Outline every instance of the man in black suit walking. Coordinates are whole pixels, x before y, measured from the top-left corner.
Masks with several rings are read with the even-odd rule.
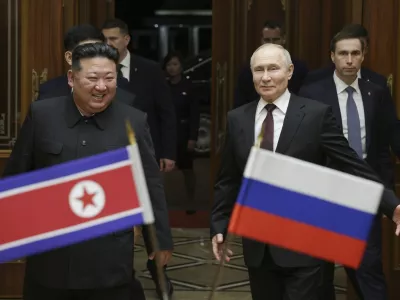
[[[105,42],[104,36],[99,29],[89,24],[83,24],[72,27],[68,30],[64,37],[65,59],[68,65],[72,66],[72,52],[78,45],[97,42]],[[68,82],[67,74],[49,80],[46,82],[40,85],[37,101],[49,98],[53,98],[58,99],[58,97],[71,95],[72,89]],[[128,86],[129,82],[122,76],[117,75],[117,79],[116,100],[124,103],[128,105],[133,106],[136,96],[132,93],[127,90],[129,90]],[[135,272],[133,269],[132,280],[132,296],[136,300],[144,300],[145,296],[143,288],[139,280],[136,277]]]
[[[104,37],[99,29],[89,24],[82,24],[70,28],[65,35],[64,39],[65,59],[68,65],[71,66],[72,62],[72,52],[74,48],[83,43],[105,42]],[[39,91],[37,100],[40,100],[48,98],[55,98],[61,96],[65,96],[71,94],[71,88],[68,84],[68,80],[67,75],[62,75],[47,81],[39,86]],[[128,82],[123,76],[118,76],[117,79],[118,89],[117,87],[116,97],[118,101],[121,101],[129,105],[133,106],[135,99],[135,95],[128,91]]]
[[[330,76],[303,87],[298,95],[316,100],[331,106],[338,125],[348,139],[351,147],[356,151],[360,158],[364,159],[375,171],[387,187],[391,188],[394,184],[393,176],[394,170],[394,165],[391,158],[389,145],[390,137],[390,129],[397,121],[394,104],[385,94],[385,90],[369,81],[358,78],[358,73],[364,58],[365,44],[362,38],[353,38],[353,34],[344,31],[339,33],[331,40],[331,58],[336,70]],[[371,229],[367,246],[361,265],[357,270],[345,268],[347,273],[360,297],[365,300],[385,300],[388,296],[382,262],[382,239],[381,214],[378,214]],[[334,273],[334,264],[329,262],[324,267],[324,283],[321,290],[321,299],[327,300],[335,298],[333,283]],[[350,106],[354,104],[355,111]]]
[[[159,257],[162,264],[166,264],[171,256],[171,250],[173,246],[162,182],[145,114],[119,101],[114,101],[116,89],[116,65],[118,61],[118,51],[103,43],[90,43],[76,47],[72,54],[72,69],[68,74],[68,82],[74,92],[67,96],[33,102],[23,125],[4,172],[4,176],[14,175],[126,146],[129,142],[126,132],[124,120],[129,120],[134,128],[155,215],[157,236],[160,247]],[[133,258],[134,238],[132,228],[126,230],[73,245],[36,255],[27,258],[24,292],[24,300],[110,300],[129,300]]]
[[[225,238],[231,213],[241,184],[241,180],[250,150],[263,127],[263,139],[269,142],[259,145],[265,149],[324,166],[329,158],[341,171],[376,181],[380,181],[365,161],[363,161],[349,145],[338,126],[330,106],[316,101],[290,94],[287,88],[288,81],[294,72],[289,52],[279,45],[267,44],[257,48],[250,61],[254,84],[261,99],[242,106],[228,113],[227,133],[221,163],[214,190],[215,199],[211,216],[211,232],[214,256],[218,259],[229,259],[230,250],[227,257],[221,257]],[[247,239],[243,239],[243,252],[249,275],[251,292],[254,300],[270,299],[275,300],[291,299],[298,300],[317,300],[319,283],[321,278],[320,260],[312,257]],[[400,230],[400,202],[391,190],[386,189],[382,197],[381,210],[398,224],[396,235]]]
[[[176,144],[177,136],[175,111],[169,87],[160,66],[156,63],[132,53],[127,48],[130,41],[129,30],[127,24],[118,19],[106,21],[103,25],[102,30],[108,44],[116,48],[120,52],[119,70],[120,74],[129,81],[130,90],[137,95],[139,99],[135,102],[134,107],[147,113],[151,133],[154,144],[157,159],[159,163],[161,171],[166,172],[173,170],[176,158]],[[147,260],[147,267],[155,284],[158,295],[161,299],[161,292],[158,278],[153,258]],[[170,295],[173,293],[173,286],[164,271]],[[150,255],[152,251],[147,242],[146,245],[147,251]],[[146,232],[144,231],[143,235],[146,240]]]

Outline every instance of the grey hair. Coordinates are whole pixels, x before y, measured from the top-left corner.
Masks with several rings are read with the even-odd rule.
[[[262,45],[256,49],[251,57],[250,62],[250,68],[252,68],[254,61],[254,57],[257,52],[265,48],[269,48],[273,47],[281,50],[288,68],[292,63],[291,55],[290,54],[283,46],[275,44],[269,43],[267,43]]]

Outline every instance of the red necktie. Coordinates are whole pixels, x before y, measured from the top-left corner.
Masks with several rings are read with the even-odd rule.
[[[272,104],[268,104],[264,107],[267,111],[267,115],[263,122],[262,126],[263,130],[263,135],[260,147],[267,150],[273,151],[274,133],[274,121],[272,112],[276,107],[276,105]]]

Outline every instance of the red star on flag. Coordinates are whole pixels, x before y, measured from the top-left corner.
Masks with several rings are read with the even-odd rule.
[[[83,210],[89,205],[91,205],[96,206],[93,200],[93,197],[97,194],[96,192],[92,193],[88,193],[88,192],[84,186],[83,191],[83,195],[79,198],[78,199],[82,202],[83,206]]]

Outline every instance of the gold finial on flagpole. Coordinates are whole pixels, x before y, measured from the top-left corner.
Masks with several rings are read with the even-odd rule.
[[[261,127],[261,129],[256,141],[255,146],[255,147],[260,148],[261,146],[262,140],[263,142],[264,130],[264,125],[263,127],[264,123]]]
[[[136,142],[135,135],[130,122],[131,121],[127,120],[125,121],[127,134],[128,135],[129,143],[132,145],[136,144]]]

